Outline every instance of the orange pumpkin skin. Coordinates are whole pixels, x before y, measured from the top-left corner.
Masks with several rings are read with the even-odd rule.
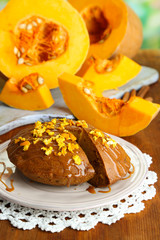
[[[80,12],[84,19],[86,23],[90,36],[91,44],[88,56],[93,56],[101,58],[108,58],[112,56],[120,53],[130,58],[134,57],[140,48],[142,43],[143,38],[142,25],[140,20],[133,10],[128,6],[121,0],[87,0],[78,1],[76,0],[69,0],[70,3]],[[97,37],[98,29],[102,30],[102,38],[100,38],[96,41],[92,43],[92,39]],[[98,11],[95,7],[99,8],[99,13]],[[105,19],[106,21],[106,29],[105,28]],[[94,11],[94,18],[92,15]],[[104,34],[106,31],[107,35]],[[97,19],[95,22],[95,18]]]
[[[116,89],[125,84],[135,77],[140,71],[141,70],[141,66],[132,60],[127,57],[123,55],[117,55],[116,57],[111,60],[107,60],[97,59],[93,60],[89,59],[83,64],[83,66],[77,74],[78,76],[82,77],[86,80],[90,81],[90,80],[94,83],[93,88],[94,91],[97,96],[100,97],[102,96],[102,92],[106,90],[112,89]]]
[[[51,94],[49,89],[46,84],[42,82],[39,84],[32,81],[33,82],[26,81],[26,77],[21,81],[17,81],[16,79],[12,78],[8,80],[5,84],[5,85],[0,94],[0,100],[9,106],[20,109],[29,110],[41,110],[46,109],[52,106],[54,102],[54,101]],[[32,76],[36,78],[39,77],[37,73],[28,76],[27,75],[28,79]],[[25,83],[26,87],[25,88],[23,83]],[[27,90],[27,85],[30,86]]]
[[[75,116],[79,119],[83,119],[95,127],[109,133],[119,136],[129,136],[134,134],[138,132],[147,127],[152,120],[158,113],[160,109],[160,105],[152,103],[141,98],[137,97],[133,97],[126,103],[123,102],[123,100],[113,99],[109,99],[102,97],[97,97],[93,91],[91,82],[88,82],[79,77],[64,73],[59,78],[59,84],[64,100],[69,108]]]
[[[21,1],[17,0],[10,0],[4,9],[0,13],[0,46],[1,44],[0,53],[0,71],[9,78],[21,79],[26,76],[37,71],[44,79],[49,88],[54,88],[58,86],[57,76],[65,71],[74,74],[79,70],[87,55],[89,47],[89,36],[84,21],[80,15],[67,1],[59,0],[46,0],[48,1],[40,0],[25,0]]]

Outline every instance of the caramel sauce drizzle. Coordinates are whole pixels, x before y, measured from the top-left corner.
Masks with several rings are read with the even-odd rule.
[[[125,180],[130,178],[135,171],[135,168],[133,164],[131,162],[132,170],[132,171],[129,170],[128,172],[129,174],[130,175],[125,178],[120,179],[122,180]]]
[[[90,186],[86,189],[89,193],[93,194],[96,194],[95,187],[91,186]],[[100,191],[97,192],[104,193],[108,193],[112,190],[111,189],[110,185],[108,185],[109,190],[105,191],[100,190]]]
[[[15,180],[11,179],[10,182],[11,180],[11,187],[8,186],[2,179],[3,176],[6,169],[9,169],[7,168],[6,167],[6,166],[4,162],[0,162],[0,164],[2,164],[4,168],[1,174],[0,175],[0,182],[6,187],[6,191],[10,192],[14,190],[13,181]]]
[[[105,191],[100,190],[100,191],[97,192],[104,193],[108,193],[112,190],[111,189],[110,185],[108,185],[109,190]]]
[[[92,194],[96,194],[95,188],[93,186],[89,186],[86,190],[90,193]]]

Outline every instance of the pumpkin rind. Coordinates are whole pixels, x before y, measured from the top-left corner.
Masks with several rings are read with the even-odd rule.
[[[160,109],[160,104],[155,104],[138,97],[134,97],[130,99],[127,103],[122,104],[118,112],[112,112],[112,114],[107,114],[100,111],[97,106],[97,96],[93,97],[89,94],[85,94],[83,86],[85,82],[82,78],[65,73],[59,77],[59,84],[64,100],[69,108],[75,116],[79,119],[84,119],[90,124],[97,128],[109,133],[119,136],[129,136],[134,134],[147,127],[152,120],[158,113]],[[113,105],[117,102],[117,99],[111,99],[108,101],[112,101]],[[106,102],[107,105],[107,99]]]
[[[122,0],[98,0],[100,1],[94,0],[83,0],[79,1],[75,0],[69,0],[70,3],[82,14],[85,9],[93,6],[97,6],[101,8],[105,17],[110,24],[112,30],[109,36],[103,43],[102,41],[95,43],[91,44],[88,56],[93,56],[101,58],[108,58],[116,54],[120,53],[127,56],[131,58],[136,55],[142,43],[143,37],[142,29],[142,25],[138,17],[130,7],[125,4]]]
[[[25,0],[21,1],[17,0],[10,0],[6,7],[0,12],[0,46],[1,44],[0,53],[0,69],[2,73],[8,77],[13,77],[17,79],[21,79],[25,76],[30,74],[34,72],[38,72],[41,76],[45,78],[46,83],[49,88],[54,88],[58,86],[57,76],[63,72],[66,71],[73,74],[77,72],[81,66],[85,59],[88,52],[89,44],[89,40],[88,33],[83,20],[80,15],[70,4],[65,1],[61,0],[46,0],[48,1],[38,0],[33,1],[31,0]],[[53,22],[63,27],[67,31],[69,38],[68,43],[68,47],[63,54],[55,59],[49,61],[45,61],[39,64],[31,66],[26,66],[25,64],[17,65],[17,59],[14,53],[15,41],[15,32],[17,26],[21,21],[33,16],[39,16],[43,18]]]

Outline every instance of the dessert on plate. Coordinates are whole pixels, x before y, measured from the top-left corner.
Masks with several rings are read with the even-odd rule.
[[[83,120],[76,121],[68,119],[57,119],[55,118],[48,122],[43,123],[39,121],[34,124],[29,125],[12,138],[7,150],[8,156],[11,162],[27,177],[32,180],[42,183],[51,185],[62,186],[78,185],[87,181],[95,187],[105,187],[125,177],[129,170],[131,165],[129,157],[121,146],[107,134],[89,125]]]

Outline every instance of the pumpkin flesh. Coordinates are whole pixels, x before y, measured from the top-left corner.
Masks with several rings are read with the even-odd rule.
[[[103,59],[95,59],[91,58],[86,61],[81,69],[77,74],[78,76],[82,77],[86,80],[90,81],[90,80],[94,83],[93,88],[93,89],[97,96],[102,96],[102,92],[106,90],[112,89],[116,89],[127,83],[139,73],[141,69],[141,66],[132,60],[125,56],[121,55],[117,55],[116,57],[111,60]]]

